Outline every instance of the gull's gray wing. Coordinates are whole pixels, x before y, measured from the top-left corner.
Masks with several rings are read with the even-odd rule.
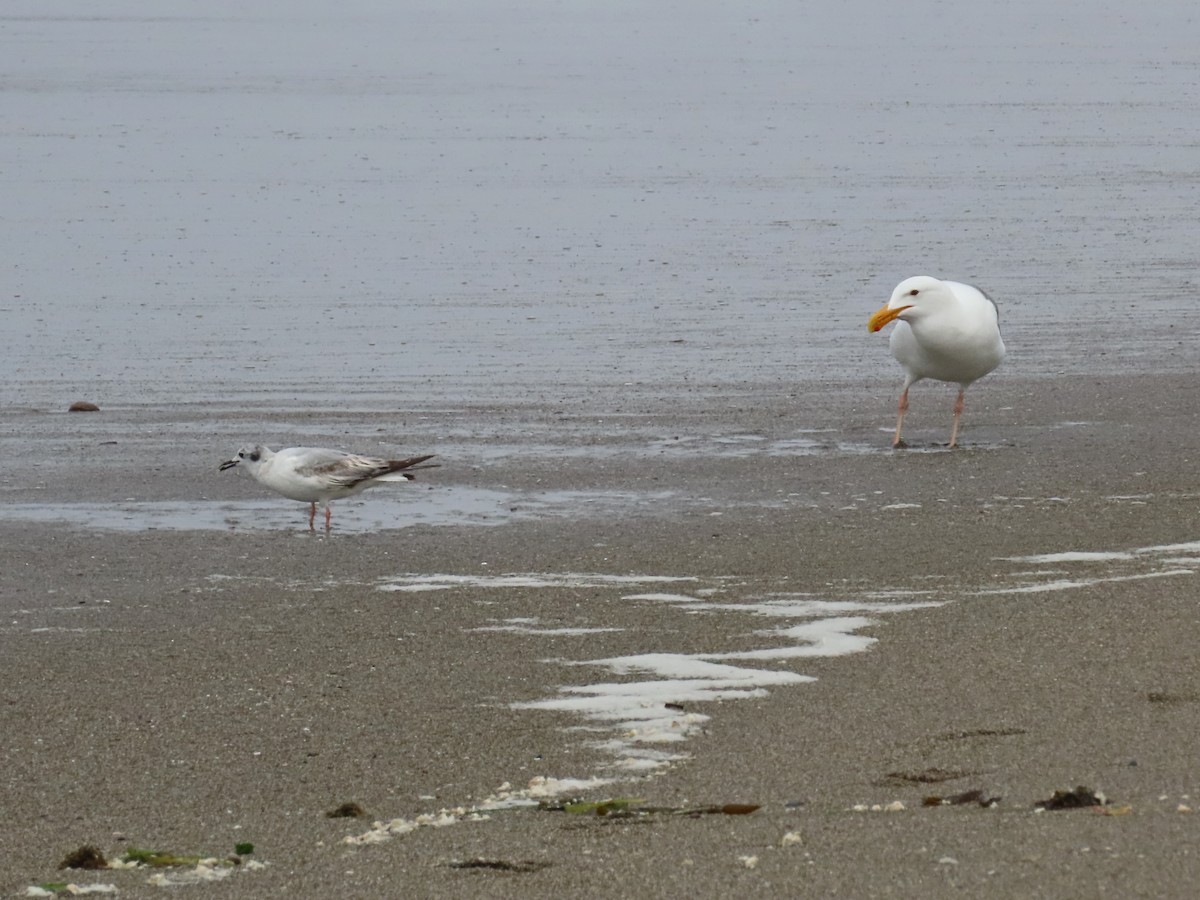
[[[391,471],[386,460],[361,456],[338,450],[322,448],[293,448],[288,452],[297,475],[316,480],[332,486],[348,488]]]
[[[422,465],[434,455],[424,455],[398,460],[392,460],[361,456],[341,451],[307,447],[304,453],[297,453],[294,462],[296,473],[302,477],[313,479],[332,486],[350,488],[367,481],[378,479],[386,481],[412,480],[409,470],[437,467],[437,464]]]

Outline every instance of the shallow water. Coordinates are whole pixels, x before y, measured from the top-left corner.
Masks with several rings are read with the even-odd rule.
[[[834,378],[899,379],[882,338],[866,334],[865,320],[900,278],[921,271],[980,283],[999,299],[1011,355],[998,375],[1192,369],[1200,319],[1195,297],[1197,84],[1189,5],[1098,2],[1082,10],[1025,2],[953,7],[931,0],[900,6],[865,0],[813,9],[777,0],[744,7],[714,2],[417,6],[364,0],[347,3],[229,5],[128,0],[81,14],[74,3],[18,0],[0,15],[8,51],[0,65],[10,115],[0,138],[7,210],[0,231],[9,264],[0,310],[5,368],[0,403],[60,408],[80,396],[105,404],[213,401],[230,405],[391,408],[397,400],[555,399],[612,391]]]
[[[334,504],[331,534],[375,533],[421,525],[500,525],[537,516],[587,518],[668,499],[670,494],[635,494],[631,492],[556,491],[530,494],[452,486],[417,492],[401,490],[405,497],[380,491]],[[126,501],[108,503],[82,502],[11,503],[0,506],[0,521],[59,524],[103,531],[247,531],[308,532],[309,506],[284,500],[210,501]],[[322,509],[318,508],[317,533],[325,534]]]

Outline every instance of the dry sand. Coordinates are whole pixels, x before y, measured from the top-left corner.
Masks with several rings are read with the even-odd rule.
[[[561,419],[558,453],[545,453],[545,410],[469,410],[478,446],[527,426],[531,453],[464,467],[468,447],[426,444],[446,465],[425,481],[436,492],[499,483],[527,493],[618,489],[659,498],[493,525],[428,525],[354,534],[355,503],[336,505],[333,534],[305,534],[302,506],[276,501],[295,520],[286,526],[134,531],[4,520],[0,582],[0,806],[7,821],[0,847],[0,892],[52,880],[116,883],[124,896],[157,895],[144,872],[56,872],[65,853],[88,842],[113,855],[132,845],[221,854],[248,840],[267,867],[189,890],[205,896],[951,896],[1187,896],[1200,874],[1195,848],[1200,809],[1197,548],[1160,549],[1089,562],[1015,562],[1006,558],[1077,551],[1131,551],[1195,541],[1200,416],[1187,378],[999,380],[974,389],[961,452],[886,452],[889,405],[852,384],[794,395],[766,393],[752,411],[721,402],[627,412],[618,429]],[[381,579],[400,574],[517,573],[675,574],[750,596],[784,588],[832,600],[919,589],[942,606],[875,616],[867,653],[761,664],[818,678],[756,699],[683,706],[712,718],[685,746],[689,758],[648,779],[629,779],[585,795],[642,798],[648,806],[761,805],[754,814],[601,818],[520,808],[355,849],[342,843],[383,821],[477,803],[506,782],[613,774],[575,715],[509,708],[599,676],[552,662],[647,652],[753,649],[761,623],[730,615],[679,616],[620,590],[468,587],[410,594],[377,590]],[[147,475],[136,467],[167,444],[140,441],[134,454],[98,440],[131,424],[166,435],[193,411],[133,411],[86,419],[25,413],[50,445],[111,454],[97,470],[63,464],[39,486],[9,487],[13,500],[51,504],[129,496],[237,504],[258,486],[216,474],[210,439],[196,434]],[[731,439],[756,434],[767,444],[844,422],[835,439],[878,451],[771,454]],[[950,393],[929,388],[914,407],[912,438],[942,440]],[[1108,794],[1110,809],[1035,813],[1034,802],[1082,784]],[[549,625],[611,625],[621,630],[556,636],[475,630],[520,616]],[[1001,799],[995,807],[921,807],[922,798],[978,788]],[[672,453],[621,432],[698,439],[707,452]],[[353,800],[369,819],[327,819],[325,812]],[[535,871],[453,868],[472,859],[526,866]],[[1023,593],[1013,589],[1057,581],[1074,586]],[[32,472],[33,457],[18,455],[11,468]],[[901,801],[901,811],[854,810]]]

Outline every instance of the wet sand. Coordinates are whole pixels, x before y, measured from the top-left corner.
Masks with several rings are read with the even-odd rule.
[[[597,427],[613,409],[558,423],[557,453],[546,452],[548,409],[472,409],[473,435],[409,446],[440,453],[446,465],[420,484],[433,492],[500,486],[529,501],[541,493],[626,491],[601,506],[502,521],[353,530],[366,505],[336,504],[333,533],[308,534],[303,505],[272,499],[293,521],[255,525],[238,505],[261,488],[217,473],[207,437],[176,426],[195,410],[26,415],[41,437],[23,452],[8,441],[11,504],[3,520],[0,804],[6,815],[0,886],[7,895],[63,876],[53,867],[73,847],[92,842],[111,855],[131,845],[222,854],[249,840],[266,866],[199,889],[207,896],[656,896],[801,895],[1174,896],[1196,879],[1196,815],[1177,810],[1197,797],[1196,570],[1196,516],[1200,419],[1189,379],[1161,377],[994,380],[974,388],[961,452],[938,451],[951,393],[931,387],[913,399],[913,452],[886,451],[891,398],[856,384],[793,395],[781,386],[750,411],[727,397],[622,415],[619,427]],[[856,633],[879,640],[862,653],[752,663],[753,667],[816,677],[748,699],[679,704],[679,716],[709,716],[678,749],[686,757],[647,777],[620,772],[578,715],[512,707],[555,696],[557,687],[615,680],[584,662],[632,654],[745,652],[763,647],[764,618],[627,598],[665,590],[739,604],[785,595],[852,603],[924,600],[941,606],[876,614]],[[761,804],[754,814],[606,819],[520,808],[356,847],[343,844],[380,822],[473,805],[535,777],[619,779],[581,795],[634,797],[659,807]],[[225,530],[179,527],[126,531],[14,519],[22,503],[64,504],[105,497],[226,503],[234,513]],[[673,576],[680,582],[498,588],[478,579],[513,573]],[[1119,815],[1033,811],[1034,802],[1081,784],[1106,792]],[[165,443],[135,439],[136,453],[101,443],[119,431],[185,435],[172,449],[184,463],[139,467]],[[398,576],[464,575],[476,583],[412,593],[379,589]],[[920,806],[922,798],[978,788],[1001,799],[996,808]],[[36,482],[42,450],[70,444],[75,475]],[[146,871],[69,874],[118,885],[124,896],[150,894]],[[532,866],[529,872],[453,868],[476,859]],[[369,819],[327,819],[326,811],[353,800]],[[77,464],[91,451],[111,454],[94,470]],[[826,442],[817,451],[795,442],[800,433]],[[853,810],[900,801],[901,812]],[[1013,559],[1075,552],[1096,558]],[[529,630],[482,630],[535,620]]]

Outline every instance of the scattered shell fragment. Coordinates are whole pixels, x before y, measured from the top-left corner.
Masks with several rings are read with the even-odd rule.
[[[739,860],[744,867],[748,869],[755,869],[759,861],[759,857],[756,855],[745,855],[739,856]]]
[[[799,831],[792,831],[784,834],[780,841],[780,847],[786,847],[801,844],[802,842],[802,837]]]
[[[484,821],[489,817],[473,809],[468,810],[460,807],[450,810],[443,810],[435,814],[422,814],[413,819],[395,818],[387,822],[376,821],[371,830],[359,835],[350,835],[343,838],[342,843],[352,846],[358,846],[381,843],[396,837],[410,833],[422,827],[439,828],[466,821]]]
[[[865,804],[857,804],[851,807],[851,811],[862,812],[868,811],[873,812],[896,812],[905,810],[906,808],[903,802],[899,800],[895,800],[885,805],[875,804],[869,806]]]
[[[229,878],[236,869],[220,865],[218,859],[201,860],[194,868],[155,873],[147,878],[147,883],[153,885],[161,887],[169,887],[219,881]]]

